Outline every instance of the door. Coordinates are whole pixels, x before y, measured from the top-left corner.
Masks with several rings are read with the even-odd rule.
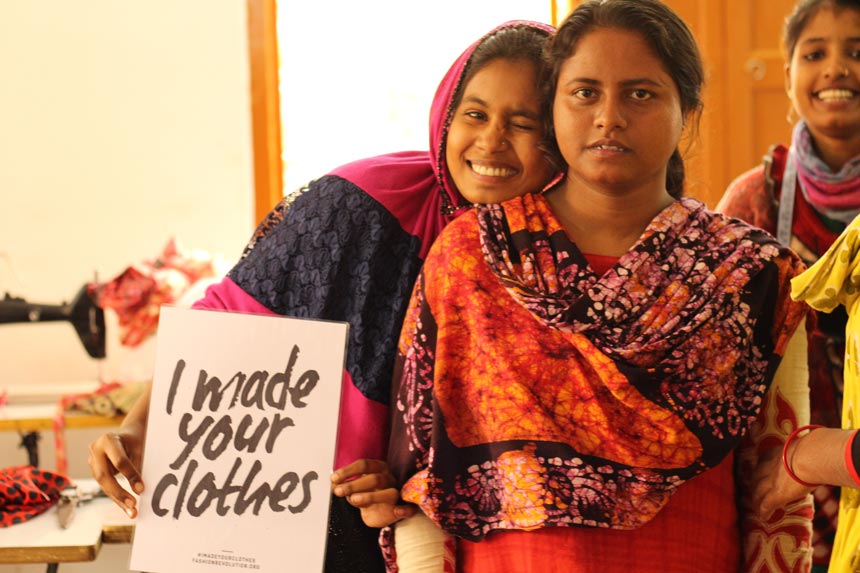
[[[729,155],[729,166],[731,173],[738,174],[758,163],[771,146],[777,143],[790,144],[792,126],[787,119],[790,103],[785,90],[785,62],[782,50],[782,28],[785,17],[793,8],[794,0],[747,0],[743,2],[728,1],[727,10],[728,21],[726,47],[728,67],[725,94],[731,112],[726,121],[729,141],[735,143]],[[734,133],[743,134],[735,142]]]

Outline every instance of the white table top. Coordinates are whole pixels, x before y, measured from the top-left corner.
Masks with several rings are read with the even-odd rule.
[[[69,528],[63,529],[59,526],[56,505],[42,514],[25,522],[4,528],[0,528],[0,563],[52,563],[95,560],[101,547],[103,530],[107,527],[130,526],[134,522],[109,498],[97,498],[79,505],[76,509],[74,518]],[[95,480],[74,480],[82,488],[91,487]]]

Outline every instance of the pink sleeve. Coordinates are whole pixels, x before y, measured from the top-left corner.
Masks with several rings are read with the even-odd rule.
[[[344,371],[337,437],[337,444],[334,467],[338,468],[359,458],[385,459],[388,439],[388,406],[367,398],[356,388],[348,371]],[[276,314],[248,294],[229,278],[225,278],[207,289],[204,297],[193,304],[192,308],[270,315]]]
[[[215,310],[224,310],[269,315],[276,314],[248,294],[229,278],[225,277],[219,282],[207,288],[204,297],[194,303],[191,308]]]
[[[345,370],[343,380],[335,462],[335,469],[359,459],[364,458],[385,460],[388,441],[388,406],[367,398],[355,387],[349,374]]]

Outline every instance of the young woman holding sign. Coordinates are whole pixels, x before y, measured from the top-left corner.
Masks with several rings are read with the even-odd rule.
[[[430,114],[430,152],[401,152],[355,162],[341,167],[284,199],[260,225],[240,261],[223,281],[211,289],[197,307],[348,321],[350,333],[340,421],[333,504],[331,509],[326,571],[382,571],[382,563],[376,540],[378,531],[364,526],[357,510],[346,502],[368,507],[371,523],[373,502],[390,499],[394,482],[383,461],[388,439],[388,404],[397,339],[412,287],[424,257],[441,229],[472,204],[500,201],[545,187],[558,173],[546,150],[538,85],[543,45],[553,31],[549,26],[528,22],[507,22],[470,46],[451,67],[438,88]],[[123,474],[137,493],[143,490],[139,472],[149,399],[146,394],[128,416],[120,430],[100,437],[91,447],[90,466],[105,492],[132,515],[136,513],[135,499],[116,482],[114,475]]]

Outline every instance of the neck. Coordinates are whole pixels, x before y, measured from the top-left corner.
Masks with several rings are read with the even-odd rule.
[[[814,137],[812,141],[815,148],[816,152],[821,159],[834,173],[838,173],[846,163],[860,154],[860,132],[846,139],[822,136]]]
[[[656,215],[675,200],[664,189],[636,191],[628,194],[612,193],[598,189],[592,189],[568,179],[563,184],[546,195],[555,215],[572,241],[585,253],[620,257],[633,246]]]

